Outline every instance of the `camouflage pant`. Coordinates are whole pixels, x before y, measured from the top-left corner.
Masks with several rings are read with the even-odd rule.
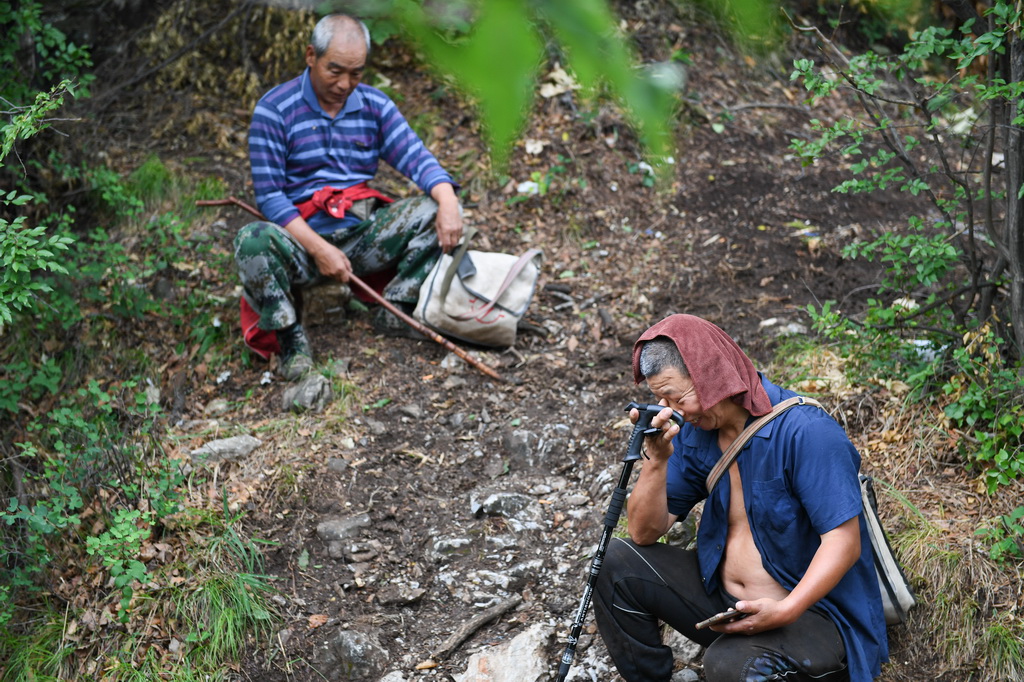
[[[384,290],[384,296],[389,302],[414,304],[418,298],[419,288],[440,255],[434,224],[437,206],[431,198],[419,197],[394,202],[379,209],[367,220],[353,227],[321,236],[345,253],[358,277],[395,267],[397,273]],[[291,294],[293,287],[306,288],[327,281],[320,273],[313,258],[292,235],[275,224],[261,221],[248,224],[240,230],[235,239],[235,258],[246,299],[260,315],[259,328],[267,331],[287,328],[299,320]]]

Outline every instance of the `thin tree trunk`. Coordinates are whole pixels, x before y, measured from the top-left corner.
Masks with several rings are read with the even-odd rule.
[[[1005,247],[1009,262],[1010,284],[1010,313],[1018,358],[1024,358],[1024,199],[1019,197],[1024,181],[1024,129],[1020,125],[1010,124],[1008,128],[1006,155],[1007,167],[1007,223],[1004,231]],[[1011,82],[1024,82],[1024,40],[1017,36],[1012,41],[1010,49]],[[1013,103],[1010,112],[1015,116],[1024,111],[1021,100]]]

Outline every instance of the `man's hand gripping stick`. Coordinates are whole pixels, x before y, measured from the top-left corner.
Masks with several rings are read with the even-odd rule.
[[[637,408],[639,412],[639,417],[634,427],[625,461],[635,460],[641,457],[643,437],[655,435],[661,430],[651,426],[652,419],[666,408],[662,405],[631,402],[626,407],[627,412]],[[673,410],[670,419],[682,427],[685,422],[683,416]]]

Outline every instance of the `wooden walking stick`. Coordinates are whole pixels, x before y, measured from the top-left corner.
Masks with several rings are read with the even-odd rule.
[[[374,289],[368,285],[355,275],[350,273],[349,281],[398,318],[426,337],[443,346],[486,375],[497,381],[505,381],[492,367],[473,357],[463,349],[402,311],[386,300]],[[196,206],[212,206],[235,205],[261,219],[266,219],[257,209],[233,196],[224,199],[212,200],[196,200]]]
[[[348,279],[393,314],[417,331],[453,352],[468,363],[475,367],[488,376],[499,381],[504,380],[495,370],[484,363],[474,358],[464,350],[450,341],[397,308],[381,296],[378,292],[351,273]]]

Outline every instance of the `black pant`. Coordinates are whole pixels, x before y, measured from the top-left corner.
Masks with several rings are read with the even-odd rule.
[[[609,545],[597,584],[594,601],[596,618],[603,639],[621,675],[630,682],[664,682],[671,678],[673,659],[671,649],[661,643],[660,620],[706,648],[703,661],[707,682],[758,682],[776,680],[791,682],[847,681],[845,649],[838,629],[825,613],[809,609],[794,624],[753,635],[725,635],[709,630],[695,630],[694,624],[734,605],[737,600],[721,589],[708,596],[703,586],[695,552],[659,544],[639,546],[628,540],[613,540]]]

